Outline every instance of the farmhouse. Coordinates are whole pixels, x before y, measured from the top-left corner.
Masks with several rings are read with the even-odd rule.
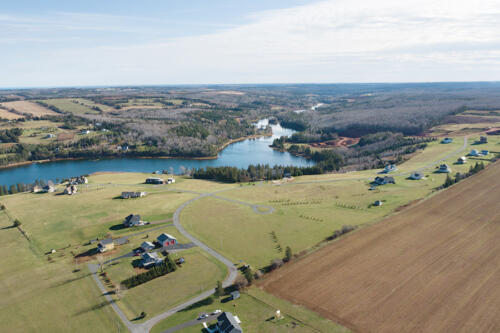
[[[112,238],[108,238],[104,239],[99,242],[97,247],[98,251],[102,253],[110,250],[114,249],[114,243]]]
[[[55,135],[51,133],[47,134],[44,138],[44,139],[48,139],[55,138]]]
[[[43,191],[43,187],[36,185],[35,185],[32,190],[33,193],[38,193]]]
[[[441,164],[436,172],[441,173],[449,173],[451,172],[451,168],[446,164]]]
[[[394,164],[390,164],[390,165],[385,166],[384,170],[381,172],[386,173],[394,172],[398,170],[396,166]]]
[[[146,184],[165,184],[165,181],[161,178],[153,177],[151,177],[146,179]]]
[[[488,140],[486,136],[481,136],[479,142],[480,144],[484,144],[488,143]]]
[[[383,202],[379,200],[378,200],[376,201],[375,201],[373,205],[376,206],[382,206]]]
[[[475,149],[473,149],[469,154],[469,156],[479,156],[479,151]]]
[[[66,187],[64,191],[64,194],[71,195],[76,194],[77,190],[77,186],[75,185],[70,185]]]
[[[452,143],[453,141],[453,139],[448,137],[444,138],[441,142],[441,143],[446,144]]]
[[[157,265],[164,261],[163,260],[162,258],[159,258],[158,254],[154,252],[152,253],[146,252],[141,255],[142,259],[141,264],[144,268],[147,268],[156,265]]]
[[[489,153],[489,151],[487,150],[482,150],[481,153],[481,155],[487,156]]]
[[[175,183],[175,179],[172,177],[171,177],[167,179],[167,184],[170,184]]]
[[[465,164],[466,162],[466,158],[467,157],[463,156],[459,158],[458,157],[457,164]]]
[[[147,193],[145,192],[122,192],[121,194],[121,198],[124,199],[134,198],[138,198],[146,196]]]
[[[177,243],[177,239],[169,234],[163,233],[161,235],[157,237],[157,240],[161,245],[163,247],[176,244]]]
[[[123,223],[125,227],[128,227],[141,226],[145,224],[144,221],[141,220],[141,216],[137,214],[130,214],[130,215],[126,217]]]
[[[243,331],[241,328],[240,324],[240,320],[230,312],[224,312],[218,316],[217,319],[217,327],[219,332],[224,333],[242,333]]]
[[[51,193],[55,191],[55,187],[53,182],[49,180],[47,185],[43,187],[42,192],[47,193]]]
[[[155,247],[155,245],[153,243],[146,241],[142,243],[140,247],[146,252],[149,251],[153,250]]]
[[[423,179],[424,175],[422,172],[416,171],[417,172],[413,172],[410,176],[410,179],[417,180]]]
[[[376,184],[380,185],[391,184],[395,184],[395,179],[393,177],[387,176],[383,176],[385,177],[376,177],[374,181]]]

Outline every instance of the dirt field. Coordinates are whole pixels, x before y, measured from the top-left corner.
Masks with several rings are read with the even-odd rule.
[[[10,120],[15,119],[24,118],[23,116],[13,113],[5,109],[0,108],[0,118],[2,118]]]
[[[13,109],[19,112],[23,113],[32,114],[33,116],[52,115],[59,115],[59,114],[38,104],[27,101],[16,101],[3,103],[1,104],[8,109]]]
[[[478,175],[474,176],[431,198],[413,206],[379,223],[354,233],[270,275],[263,283],[265,289],[281,297],[306,306],[358,332],[500,332],[500,218],[498,200],[500,196],[500,163],[496,163]]]

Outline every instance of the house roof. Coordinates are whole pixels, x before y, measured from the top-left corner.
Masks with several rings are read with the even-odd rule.
[[[141,216],[138,214],[130,214],[130,215],[126,217],[125,221],[128,223],[139,223],[141,220]]]
[[[141,246],[142,248],[147,247],[153,247],[153,248],[155,247],[154,244],[148,241],[146,241],[142,243]]]
[[[110,244],[114,243],[113,242],[113,239],[111,238],[107,238],[102,240],[99,242],[99,245],[104,246]]]
[[[217,319],[218,324],[219,328],[220,331],[225,333],[228,332],[235,333],[239,332],[243,332],[241,327],[232,313],[228,312],[224,312],[218,316]]]
[[[157,237],[157,240],[162,243],[168,240],[175,240],[177,239],[173,236],[165,233],[162,233],[161,235]]]
[[[157,253],[155,252],[146,252],[141,255],[144,260],[158,260],[160,259]]]

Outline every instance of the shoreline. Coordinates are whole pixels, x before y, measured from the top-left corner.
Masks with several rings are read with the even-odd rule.
[[[221,145],[217,150],[217,154],[214,156],[203,156],[199,157],[179,156],[111,156],[99,158],[72,157],[64,158],[46,159],[42,160],[30,161],[25,161],[17,162],[6,165],[0,166],[0,170],[15,168],[28,165],[54,162],[86,160],[86,161],[97,160],[131,159],[168,159],[191,160],[213,160],[218,158],[219,153],[230,145],[234,143],[240,142],[245,140],[254,139],[262,137],[271,136],[267,134],[256,134],[230,140]]]

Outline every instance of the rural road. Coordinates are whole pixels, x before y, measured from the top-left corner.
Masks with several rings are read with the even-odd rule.
[[[238,273],[236,266],[228,259],[196,238],[184,229],[180,222],[180,215],[184,208],[196,201],[203,198],[210,197],[251,207],[255,213],[262,214],[269,214],[274,212],[274,208],[266,205],[256,205],[233,199],[219,196],[214,193],[237,189],[233,187],[210,193],[203,193],[187,190],[183,190],[172,188],[166,191],[186,192],[199,195],[187,201],[177,208],[173,217],[173,225],[177,228],[179,232],[197,246],[223,263],[229,269],[229,274],[223,282],[224,287],[230,286],[236,278]],[[149,332],[152,327],[164,319],[187,307],[208,297],[214,293],[215,289],[208,290],[187,301],[152,318],[141,324],[135,324],[130,322],[118,306],[108,294],[97,275],[98,265],[94,264],[88,264],[89,269],[99,288],[120,318],[130,331],[134,333],[140,333]],[[393,175],[408,175],[412,172],[426,170],[436,165],[452,156],[465,150],[468,142],[468,136],[464,136],[464,143],[460,148],[451,152],[444,157],[428,164],[416,170],[407,172],[393,173]],[[356,178],[349,178],[333,179],[288,183],[284,185],[302,184],[354,180],[362,180],[371,179],[371,177],[360,177]],[[174,327],[164,332],[173,332],[182,328]],[[193,324],[193,320],[182,325]],[[260,207],[264,208],[264,211],[259,210]],[[151,229],[145,232],[149,232],[155,229]],[[195,321],[201,323],[204,321]]]

